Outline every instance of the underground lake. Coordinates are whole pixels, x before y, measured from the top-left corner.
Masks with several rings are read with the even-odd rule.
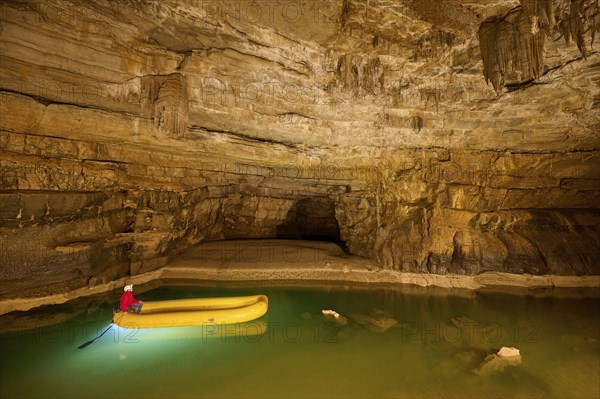
[[[270,285],[197,283],[186,281],[156,281],[136,287],[136,296],[145,301],[155,300],[266,294],[269,299],[269,311],[259,319],[241,324],[153,329],[124,329],[113,325],[100,339],[82,350],[79,345],[94,338],[108,327],[120,295],[118,291],[24,312],[14,312],[0,317],[0,398],[299,398],[593,398],[599,396],[600,376],[600,303],[593,291],[590,295],[526,294],[510,294],[498,292],[449,290],[411,286],[383,287],[328,285],[287,287]],[[484,365],[502,347],[519,349],[520,357],[517,363]],[[345,326],[324,316],[322,310],[334,310],[347,320]]]

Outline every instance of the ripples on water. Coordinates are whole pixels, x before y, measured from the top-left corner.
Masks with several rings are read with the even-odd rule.
[[[95,336],[105,328],[119,297],[118,292],[25,313],[1,316],[0,367],[0,398],[23,397],[90,398],[123,397],[292,398],[303,397],[384,398],[596,398],[600,396],[600,303],[596,298],[570,298],[447,291],[404,287],[399,289],[333,288],[204,287],[185,285],[158,286],[136,287],[136,296],[144,300],[170,299],[187,297],[226,296],[265,293],[271,299],[267,317],[243,325],[130,331],[115,327],[92,345],[79,351],[77,346]],[[489,376],[477,376],[473,371],[487,355],[503,346],[517,347],[521,352],[523,364]],[[361,325],[352,320],[345,327],[332,324],[321,316],[321,309],[334,309],[343,315],[364,322],[369,316],[398,323],[386,331],[369,324]]]

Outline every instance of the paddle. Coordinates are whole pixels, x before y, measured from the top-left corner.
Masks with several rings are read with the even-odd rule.
[[[109,322],[111,323],[108,328],[105,329],[102,333],[92,340],[86,342],[78,347],[78,349],[82,349],[90,345],[100,338],[101,337],[113,326],[112,321],[113,323],[114,318]],[[119,320],[124,316],[125,312],[124,311],[119,319]]]

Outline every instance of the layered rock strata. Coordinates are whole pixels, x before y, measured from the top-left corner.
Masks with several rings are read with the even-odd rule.
[[[383,269],[421,273],[473,275],[487,271],[544,275],[600,275],[599,209],[600,56],[591,42],[598,25],[597,3],[587,1],[566,2],[462,0],[424,2],[375,0],[366,3],[355,0],[313,2],[169,1],[56,0],[51,2],[21,1],[0,3],[0,246],[1,252],[0,291],[6,293],[23,288],[41,292],[93,285],[157,269],[183,249],[208,240],[235,238],[323,238],[343,244],[349,253],[371,258]]]

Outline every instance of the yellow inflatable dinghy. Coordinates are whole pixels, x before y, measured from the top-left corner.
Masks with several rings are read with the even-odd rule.
[[[268,299],[264,294],[254,296],[186,299],[144,302],[141,313],[121,312],[114,314],[113,323],[123,328],[133,329],[196,326],[215,324],[227,324],[247,322],[263,316],[268,311]]]

